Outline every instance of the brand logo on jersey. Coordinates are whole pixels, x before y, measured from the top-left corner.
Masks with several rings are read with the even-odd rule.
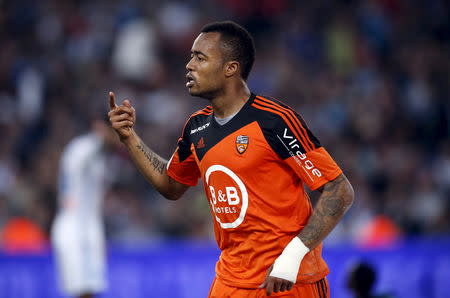
[[[305,171],[312,181],[313,179],[310,174],[317,177],[323,176],[319,169],[317,169],[313,163],[309,160],[305,154],[300,151],[300,146],[298,141],[295,137],[288,134],[288,130],[286,127],[283,134],[283,139],[287,140],[290,143],[286,144],[283,140],[280,139],[289,151],[289,153],[296,161]]]
[[[237,175],[227,167],[220,165],[212,165],[207,170],[205,174],[205,179],[206,187],[209,191],[209,201],[216,220],[223,229],[234,228],[238,227],[244,220],[248,206],[248,194],[245,185]]]
[[[238,153],[243,154],[247,149],[249,143],[249,139],[248,136],[242,135],[238,135],[236,139],[236,148],[238,152]]]
[[[202,136],[201,138],[198,142],[196,148],[199,149],[204,148],[205,146],[204,138]]]
[[[209,128],[210,122],[209,122],[205,124],[204,125],[199,127],[192,130],[191,130],[190,134],[194,134],[195,133],[203,130],[207,128],[208,126]]]

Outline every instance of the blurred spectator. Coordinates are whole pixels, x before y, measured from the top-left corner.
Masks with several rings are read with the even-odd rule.
[[[121,78],[131,80],[137,80],[137,81],[145,79],[149,76],[155,76],[154,72],[156,68],[157,58],[155,54],[155,48],[156,38],[154,30],[150,24],[143,20],[134,20],[122,26],[116,37],[116,45],[112,59],[115,71]]]
[[[24,217],[16,217],[10,219],[5,225],[1,235],[0,242],[2,245],[4,251],[8,253],[36,253],[43,252],[47,247],[47,238],[43,230],[29,219]]]
[[[368,263],[364,262],[359,262],[354,265],[348,274],[347,279],[347,286],[349,290],[353,293],[352,297],[357,298],[393,298],[393,296],[388,294],[384,294],[376,295],[373,289],[376,282],[377,276],[375,269]]]
[[[359,234],[357,240],[357,244],[366,247],[388,247],[396,244],[399,240],[401,235],[399,229],[391,219],[387,217],[382,215],[378,215],[378,216],[371,218],[370,221],[362,225],[361,225]]]

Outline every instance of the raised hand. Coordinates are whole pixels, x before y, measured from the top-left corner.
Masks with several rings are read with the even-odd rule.
[[[109,104],[110,110],[108,114],[111,125],[118,135],[121,141],[124,142],[128,139],[133,135],[133,127],[135,123],[136,119],[136,115],[135,110],[127,99],[123,101],[122,105],[118,106],[115,101],[115,95],[113,92],[109,92]]]

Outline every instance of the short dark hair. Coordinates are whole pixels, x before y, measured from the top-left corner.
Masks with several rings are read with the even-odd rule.
[[[253,38],[247,30],[235,22],[229,21],[224,21],[222,22],[215,22],[205,25],[201,30],[202,33],[216,32],[220,33],[220,40],[227,53],[225,53],[227,61],[234,60],[238,61],[241,66],[241,77],[245,80],[247,80],[255,60],[255,48]]]

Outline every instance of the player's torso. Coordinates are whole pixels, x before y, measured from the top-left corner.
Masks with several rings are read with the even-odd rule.
[[[268,172],[264,167],[263,159],[272,158],[270,150],[264,144],[264,139],[260,132],[259,126],[256,121],[247,124],[235,130],[233,119],[223,127],[218,127],[215,121],[211,116],[211,127],[193,138],[195,140],[191,148],[196,158],[203,179],[205,190],[215,218],[222,229],[235,229],[250,222],[253,216],[258,215],[255,207],[257,190],[254,179],[259,175],[255,174],[263,171]]]
[[[210,106],[192,115],[178,146],[191,149],[189,153],[193,155],[203,182],[207,199],[211,209],[216,239],[222,253],[216,268],[217,276],[229,285],[247,288],[257,288],[264,278],[268,268],[289,242],[305,225],[312,212],[312,208],[304,189],[302,180],[279,154],[279,146],[292,146],[284,149],[289,152],[297,145],[298,140],[284,129],[284,122],[279,122],[284,113],[273,112],[274,109],[255,104],[256,100],[250,98],[240,111],[228,122],[223,125],[218,124]],[[303,280],[315,280],[324,276],[328,271],[318,248],[306,256],[299,274]],[[187,158],[188,154],[185,149],[177,156],[182,160]]]
[[[212,114],[201,117],[196,117],[190,124],[190,145],[200,170],[206,193],[216,225],[216,234],[219,245],[223,249],[228,245],[244,239],[258,231],[271,231],[274,238],[278,233],[289,234],[295,234],[303,224],[305,214],[310,214],[309,205],[305,203],[305,195],[302,182],[271,148],[263,132],[269,124],[266,115],[246,104],[239,113],[224,125],[219,125]],[[289,218],[289,225],[285,222]]]

